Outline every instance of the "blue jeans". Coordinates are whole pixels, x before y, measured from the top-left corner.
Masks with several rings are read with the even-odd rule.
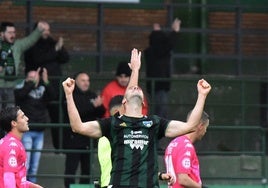
[[[36,182],[36,179],[35,175],[37,174],[38,170],[41,153],[40,151],[28,151],[31,150],[39,150],[43,149],[44,137],[44,132],[42,131],[28,131],[30,132],[25,132],[22,138],[22,141],[27,153],[27,160],[26,164],[27,170],[27,174],[31,176],[28,177],[28,180],[34,183]]]

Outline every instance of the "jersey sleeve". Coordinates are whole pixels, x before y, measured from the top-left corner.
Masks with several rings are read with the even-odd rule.
[[[16,187],[16,185],[15,174],[12,172],[4,172],[3,176],[4,186],[6,188],[11,188]]]
[[[159,128],[158,137],[159,139],[165,136],[165,134],[166,128],[167,128],[170,121],[171,120],[163,119],[165,118],[160,118],[159,121]]]
[[[110,138],[111,121],[111,119],[113,118],[109,117],[111,118],[98,119],[97,121],[99,122],[101,128],[102,134],[102,136],[107,136],[105,137]]]

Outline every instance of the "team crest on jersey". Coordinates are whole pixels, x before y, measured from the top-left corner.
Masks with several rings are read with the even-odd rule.
[[[149,128],[150,127],[153,125],[153,121],[144,121],[142,122],[144,126]]]
[[[190,168],[191,164],[190,158],[187,157],[183,159],[182,162],[182,166],[187,169]]]
[[[12,156],[8,159],[8,162],[9,166],[13,167],[17,167],[17,161],[16,157]]]

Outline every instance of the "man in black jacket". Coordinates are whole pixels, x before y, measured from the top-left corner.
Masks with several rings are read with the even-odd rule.
[[[34,123],[43,123],[45,124],[50,122],[50,119],[47,107],[48,102],[55,99],[55,94],[54,89],[51,85],[48,79],[48,74],[46,69],[39,68],[36,70],[32,70],[28,72],[26,78],[20,83],[15,86],[14,93],[15,97],[16,105],[20,107],[29,119],[29,124]],[[41,155],[41,151],[28,151],[31,150],[42,150],[44,142],[44,127],[30,127],[30,131],[25,133],[22,138],[22,142],[24,146],[27,151],[27,163],[26,165],[29,177],[28,176],[29,181],[36,183],[36,179],[35,175],[37,174]]]
[[[149,39],[149,47],[145,49],[146,76],[148,78],[171,78],[171,52],[173,49],[176,42],[177,36],[178,31],[179,33],[181,21],[176,18],[172,24],[172,32],[164,32],[158,23],[153,24],[153,30],[150,34]],[[154,86],[150,80],[146,82],[146,87],[148,94],[152,95],[154,92],[155,96],[154,101],[152,101],[156,103],[153,113],[162,117],[167,118],[167,114],[168,92],[170,89],[170,81],[161,81],[159,80],[154,83]]]
[[[67,51],[64,47],[64,42],[61,36],[58,40],[52,39],[50,31],[50,25],[43,31],[42,36],[33,47],[26,51],[24,55],[25,65],[25,72],[28,72],[30,70],[35,70],[39,67],[43,67],[47,69],[50,77],[53,76],[53,77],[58,76],[62,76],[61,65],[69,61],[69,55]],[[59,123],[59,110],[58,104],[53,103],[48,106],[52,124],[53,123]],[[53,144],[55,148],[59,148],[59,128],[52,128],[52,138]],[[57,98],[54,100],[58,100],[59,96],[59,92],[60,84],[59,79],[54,78],[50,80],[51,84],[55,89],[56,94]]]
[[[153,30],[150,34],[149,39],[149,47],[145,51],[146,75],[147,78],[162,78],[167,79],[171,77],[171,54],[177,40],[177,34],[180,30],[180,26],[181,22],[177,17],[173,22],[171,28],[172,26],[172,32],[167,32],[163,31],[158,23],[153,24]],[[146,82],[146,88],[148,93],[153,99],[154,104],[152,108],[152,112],[157,115],[164,118],[169,118],[167,117],[168,111],[168,104],[169,98],[168,94],[170,89],[170,80],[160,80],[154,81],[153,83],[151,79]],[[159,149],[164,151],[167,145],[171,140],[168,138],[162,138],[159,145]]]
[[[88,74],[84,72],[79,72],[74,76],[75,82],[75,89],[73,95],[74,100],[80,116],[82,121],[88,121],[95,120],[102,117],[105,113],[105,109],[102,103],[101,96],[90,90],[90,78]],[[72,149],[85,150],[84,152],[76,153],[66,153],[65,170],[65,175],[75,175],[80,161],[81,175],[85,175],[89,176],[90,158],[90,151],[86,151],[90,149],[90,141],[94,141],[88,138],[88,137],[77,134],[73,132],[69,126],[68,128],[64,130],[64,137],[63,144],[65,149]],[[74,178],[67,177],[64,181],[65,187],[69,188],[69,185],[76,183]],[[65,122],[69,124],[69,120],[67,110],[66,102],[64,102],[63,113],[64,111]],[[90,178],[88,177],[86,178],[80,178],[80,184],[90,184]]]

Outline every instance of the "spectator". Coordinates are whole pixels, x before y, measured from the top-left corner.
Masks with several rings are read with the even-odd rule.
[[[209,117],[207,113],[203,112],[200,121],[198,125],[194,130],[194,131],[185,135],[178,137],[171,141],[166,150],[165,155],[165,160],[167,172],[171,174],[175,177],[175,183],[169,187],[176,188],[184,188],[188,187],[195,188],[201,188],[202,184],[200,176],[199,163],[197,155],[195,149],[193,145],[196,141],[201,140],[204,135],[209,124]],[[190,117],[191,111],[188,115],[187,119]]]
[[[104,117],[109,117],[110,115],[108,106],[112,98],[117,95],[124,95],[125,92],[130,79],[131,71],[126,61],[123,61],[119,63],[116,70],[116,75],[115,79],[107,84],[104,88],[102,92],[103,104],[106,110]],[[143,106],[143,111],[141,112],[145,115],[147,115],[148,111],[148,107],[147,100],[145,100],[145,102]]]
[[[102,104],[102,98],[94,92],[90,90],[90,78],[88,74],[84,72],[79,72],[74,76],[75,82],[75,88],[73,94],[73,98],[77,107],[80,116],[82,121],[90,121],[95,120],[103,116],[105,112],[105,108]],[[66,153],[65,170],[65,175],[75,175],[80,162],[81,171],[81,175],[85,175],[89,176],[90,162],[90,155],[88,150],[90,149],[90,140],[88,137],[77,134],[72,132],[71,128],[68,127],[64,132],[64,148],[82,150],[86,151],[82,153],[81,152],[77,153]],[[66,177],[64,181],[65,187],[69,188],[69,185],[75,183],[75,179],[70,177]],[[68,114],[67,112],[66,101],[63,109],[65,116],[65,122],[69,122]],[[87,177],[88,178],[81,178],[79,183],[84,184],[89,184],[91,178]]]
[[[32,70],[28,72],[26,77],[21,83],[17,84],[14,90],[16,105],[20,106],[24,112],[26,116],[30,117],[29,123],[40,123],[45,124],[50,122],[50,119],[47,107],[47,103],[55,98],[55,94],[54,89],[51,85],[48,78],[48,74],[46,68],[39,68],[36,70]],[[33,150],[42,150],[44,142],[44,126],[40,127],[33,127],[27,132],[23,135],[22,140],[24,146],[27,151],[27,172],[29,176],[28,178],[30,181],[35,183],[37,179],[36,177],[38,170],[41,153],[40,151],[30,151]],[[41,79],[39,78],[41,74]]]
[[[172,24],[172,32],[164,32],[158,23],[153,24],[153,30],[149,37],[149,46],[144,52],[145,56],[146,70],[146,78],[162,78],[167,79],[171,77],[171,52],[176,44],[177,34],[180,30],[180,26],[181,22],[179,19],[175,19]],[[167,107],[169,98],[168,93],[170,89],[170,81],[164,80],[166,81],[159,81],[161,80],[156,81],[153,86],[151,79],[146,84],[146,88],[148,93],[152,96],[154,92],[154,101],[155,105],[153,110],[155,114],[161,116],[159,117],[167,118],[168,111]]]
[[[69,61],[69,55],[67,51],[64,47],[64,41],[62,37],[57,40],[52,38],[49,24],[45,29],[43,33],[41,38],[39,39],[35,45],[25,52],[25,71],[27,72],[30,70],[35,70],[39,67],[43,67],[47,69],[50,77],[62,76],[61,65]],[[53,103],[48,104],[49,113],[51,118],[52,123],[59,123],[59,104]],[[59,148],[59,128],[52,128],[51,131],[53,144],[55,148]],[[57,98],[54,100],[59,100],[59,94],[60,82],[58,78],[50,79],[51,84],[54,88]]]
[[[167,79],[171,77],[171,53],[176,43],[177,35],[180,30],[180,26],[181,22],[179,19],[175,19],[172,24],[172,32],[164,32],[161,27],[157,22],[153,26],[153,30],[149,37],[149,46],[144,52],[145,56],[146,70],[146,77],[150,79],[157,78],[161,78]],[[169,92],[171,84],[169,80],[158,80],[153,83],[151,79],[146,82],[146,88],[148,93],[153,100],[154,105],[152,105],[152,109],[153,113],[159,116],[164,118],[168,118],[168,110]],[[164,151],[171,139],[165,137],[160,140],[159,147],[159,151],[164,152]]]
[[[157,151],[158,139],[164,136],[170,137],[174,137],[185,134],[194,129],[199,122],[204,106],[207,95],[212,87],[203,79],[199,80],[197,85],[198,93],[198,98],[195,106],[187,122],[185,122],[174,120],[167,120],[155,115],[153,116],[144,116],[142,113],[143,93],[141,89],[137,86],[140,66],[141,53],[134,49],[132,51],[131,60],[129,65],[132,71],[129,83],[122,102],[124,110],[124,114],[110,117],[93,121],[82,122],[76,107],[73,97],[73,93],[75,82],[72,78],[67,78],[63,83],[67,104],[68,114],[73,132],[95,138],[106,136],[109,140],[111,144],[111,151],[112,165],[111,178],[109,186],[118,187],[159,187],[158,178],[158,172]]]
[[[39,38],[44,30],[47,26],[47,22],[38,22],[37,27],[30,35],[24,38],[16,40],[16,32],[15,25],[10,22],[2,22],[0,30],[1,34],[0,45],[0,77],[1,75],[0,82],[0,108],[3,108],[7,106],[14,106],[14,96],[13,91],[15,84],[14,80],[17,78],[15,78],[19,73],[19,67],[21,62],[21,58],[22,54],[36,42]]]
[[[42,188],[41,186],[26,180],[27,171],[26,170],[25,164],[27,160],[26,153],[21,140],[22,137],[25,132],[29,131],[28,122],[28,117],[24,113],[19,107],[8,107],[1,110],[0,115],[0,124],[1,126],[7,134],[4,138],[1,139],[0,144],[0,188],[20,188],[24,187],[35,188]]]

